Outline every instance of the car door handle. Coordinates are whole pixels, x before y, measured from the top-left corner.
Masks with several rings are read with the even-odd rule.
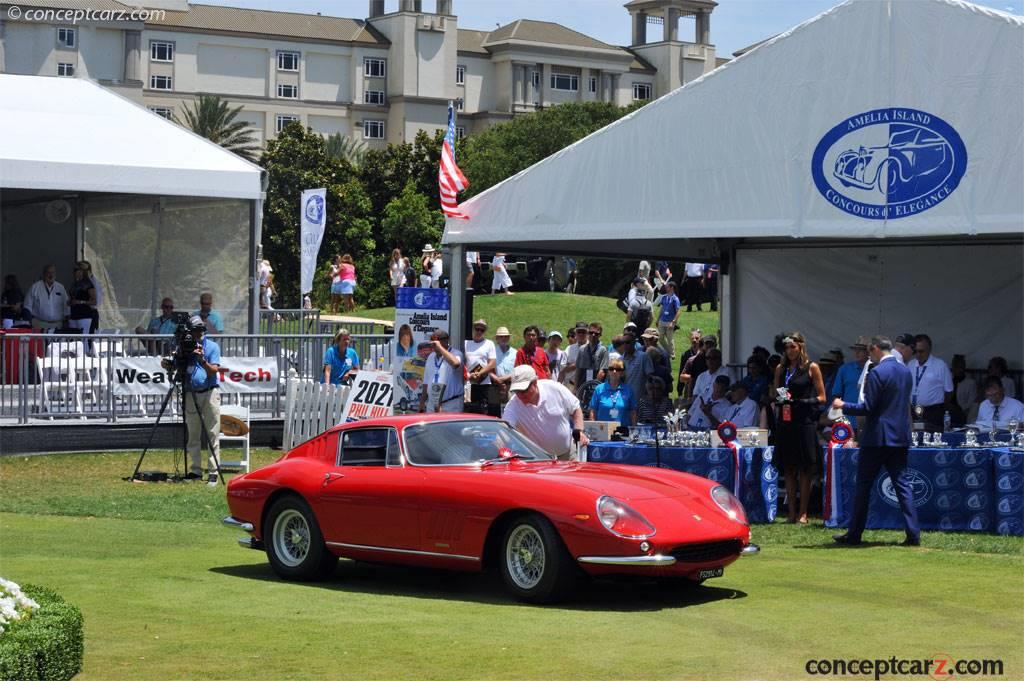
[[[329,472],[325,474],[322,485],[322,488],[325,487],[333,481],[344,477],[344,474],[338,473],[333,473]]]

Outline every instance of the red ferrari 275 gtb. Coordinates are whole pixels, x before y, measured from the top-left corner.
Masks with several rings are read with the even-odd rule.
[[[244,547],[265,550],[273,570],[284,579],[307,580],[330,576],[339,558],[473,571],[496,567],[512,593],[523,601],[544,602],[559,598],[581,572],[594,576],[624,574],[679,578],[698,582],[722,575],[724,568],[743,554],[756,553],[743,507],[729,491],[712,480],[666,469],[599,463],[559,462],[501,420],[477,415],[393,416],[339,425],[291,450],[274,464],[234,478],[226,489],[231,515],[223,521],[252,535],[239,541]]]

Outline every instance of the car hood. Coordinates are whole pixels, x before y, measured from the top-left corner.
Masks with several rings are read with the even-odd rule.
[[[606,494],[624,501],[667,498],[691,497],[695,490],[687,489],[685,480],[680,477],[685,474],[652,467],[628,465],[584,463],[571,462],[545,465],[514,465],[507,470],[508,475],[523,475],[542,478],[547,482],[586,489],[601,495]]]

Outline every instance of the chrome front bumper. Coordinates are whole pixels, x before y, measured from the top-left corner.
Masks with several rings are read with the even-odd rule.
[[[622,556],[582,556],[577,559],[581,563],[601,565],[641,567],[665,567],[673,565],[677,562],[674,556],[658,554],[656,555]]]
[[[755,544],[749,544],[743,548],[740,555],[743,556],[749,556],[756,555],[760,553],[760,547]]]
[[[240,529],[246,532],[251,532],[255,529],[252,523],[241,521],[231,516],[223,518],[222,522],[224,525],[234,529]]]

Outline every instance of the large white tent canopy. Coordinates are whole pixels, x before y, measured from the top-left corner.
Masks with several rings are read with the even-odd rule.
[[[479,250],[704,260],[723,262],[723,334],[730,360],[741,362],[749,348],[786,329],[804,328],[815,352],[848,344],[862,333],[930,332],[941,355],[965,351],[972,366],[984,365],[986,355],[1004,354],[1018,367],[1024,354],[1024,19],[957,0],[848,0],[470,199],[461,206],[469,221],[448,219],[443,243]]]
[[[658,254],[651,240],[788,237],[907,237],[1021,233],[1024,219],[1024,19],[955,0],[850,0],[779,36],[469,200],[462,207],[470,221],[448,220],[445,237],[447,243],[557,245],[568,250],[591,251],[607,242],[617,245],[610,253]],[[897,219],[867,219],[839,210],[816,189],[811,170],[814,148],[832,127],[863,112],[896,108],[925,111],[953,126],[967,149],[967,172],[949,198],[924,212]]]
[[[261,168],[85,79],[0,74],[0,188],[228,198],[257,200],[261,198]]]

